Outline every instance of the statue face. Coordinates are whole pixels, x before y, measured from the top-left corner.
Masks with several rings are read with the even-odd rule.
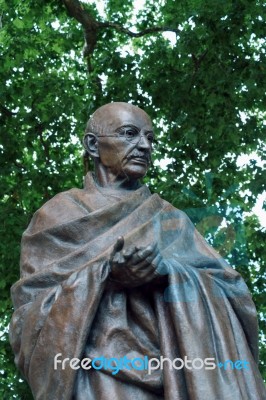
[[[104,122],[102,122],[102,133],[97,135],[99,159],[101,164],[105,166],[110,172],[118,177],[126,177],[131,180],[141,178],[146,174],[150,163],[152,148],[152,143],[154,136],[150,119],[144,111],[136,107],[127,105],[127,107],[113,105],[104,115]]]

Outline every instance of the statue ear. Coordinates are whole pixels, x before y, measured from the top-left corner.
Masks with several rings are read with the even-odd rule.
[[[84,146],[87,151],[93,158],[97,158],[99,157],[98,146],[97,137],[94,133],[88,132],[84,137],[83,142]]]

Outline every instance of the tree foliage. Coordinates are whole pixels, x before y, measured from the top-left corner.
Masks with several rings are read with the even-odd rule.
[[[252,210],[259,195],[265,191],[265,148],[262,143],[265,132],[265,12],[266,8],[264,0],[200,0],[162,1],[146,0],[144,6],[136,10],[131,0],[106,0],[104,13],[98,13],[97,3],[74,0],[25,1],[13,0],[0,0],[1,27],[0,31],[1,125],[1,194],[0,207],[1,251],[0,278],[1,339],[0,398],[31,399],[27,386],[16,371],[11,350],[8,343],[7,328],[12,311],[9,293],[10,286],[19,278],[19,248],[21,235],[35,210],[56,193],[74,187],[82,187],[83,172],[81,140],[87,118],[98,106],[113,101],[129,101],[146,110],[153,120],[158,139],[154,159],[154,166],[145,180],[151,189],[179,208],[186,210],[201,232],[243,276],[251,291],[258,311],[260,326],[261,369],[266,361],[265,338],[265,265],[264,232]],[[240,167],[238,161],[240,155],[256,152],[258,156]],[[169,41],[169,32],[174,39]]]

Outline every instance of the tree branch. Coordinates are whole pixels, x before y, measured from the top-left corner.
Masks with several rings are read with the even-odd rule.
[[[179,32],[178,29],[175,29],[167,27],[156,27],[145,29],[139,32],[134,32],[130,30],[119,24],[106,21],[102,22],[96,21],[89,11],[85,9],[79,0],[62,0],[70,16],[76,19],[82,26],[84,30],[85,44],[83,50],[84,57],[87,63],[87,69],[89,73],[93,73],[93,65],[91,61],[94,50],[97,44],[97,35],[99,31],[105,28],[109,29],[110,28],[134,38],[141,37],[150,34],[156,34],[154,33],[169,31],[177,33]],[[94,81],[99,93],[102,93],[101,80],[97,76]]]
[[[106,28],[112,28],[117,31],[124,33],[129,36],[136,38],[144,36],[150,34],[154,34],[160,32],[165,32],[170,31],[178,34],[179,30],[171,27],[154,27],[145,29],[139,32],[134,32],[120,24],[114,23],[107,21],[103,22],[99,22],[94,19],[88,11],[84,9],[79,0],[62,0],[70,15],[74,18],[81,23],[84,29],[86,45],[84,51],[84,56],[92,54],[97,42],[97,34],[99,30]]]
[[[136,38],[144,36],[148,34],[151,34],[161,32],[167,32],[167,31],[176,33],[180,32],[178,31],[180,30],[169,27],[154,27],[145,29],[139,32],[134,32],[126,28],[119,24],[110,22],[103,22],[98,24],[100,29],[105,28],[113,28],[117,31],[127,34],[128,36]]]
[[[192,59],[194,67],[194,71],[192,76],[191,83],[189,89],[189,93],[190,93],[194,84],[196,77],[197,74],[200,68],[201,64],[205,57],[208,51],[209,50],[206,50],[198,57],[197,58],[195,54],[192,54]]]
[[[78,0],[62,0],[65,5],[70,15],[74,17],[76,20],[82,24],[84,28],[88,27],[89,26],[95,26],[97,29],[98,24],[89,13],[89,12],[85,10]]]
[[[196,73],[199,70],[200,66],[208,51],[209,50],[206,50],[198,57],[197,58],[195,54],[192,54],[192,58],[194,65],[194,69]]]
[[[90,56],[93,52],[97,42],[97,34],[99,26],[99,22],[98,22],[91,16],[89,12],[85,10],[78,0],[62,0],[70,16],[74,18],[79,22],[80,22],[84,29],[85,43],[84,50],[84,56]],[[90,71],[90,65],[88,65],[89,73]]]

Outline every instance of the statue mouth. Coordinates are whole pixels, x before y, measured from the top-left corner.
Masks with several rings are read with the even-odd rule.
[[[142,164],[148,165],[150,161],[150,157],[148,155],[144,154],[132,154],[128,157],[128,161],[132,161]]]
[[[130,161],[132,160],[138,163],[144,164],[147,165],[148,163],[148,159],[145,157],[132,157],[131,156]]]

